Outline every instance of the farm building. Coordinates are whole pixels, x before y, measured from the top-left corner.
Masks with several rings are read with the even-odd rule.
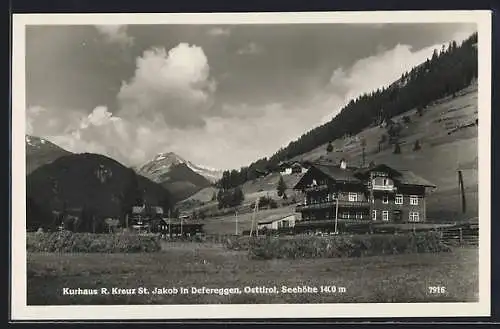
[[[259,230],[267,229],[270,230],[276,230],[288,228],[293,228],[295,225],[296,219],[296,215],[294,214],[288,214],[290,215],[276,217],[272,217],[272,216],[266,219],[259,221],[258,226]]]
[[[155,219],[159,219],[163,218],[164,211],[162,207],[156,206],[150,206],[143,205],[139,206],[133,206],[129,218],[130,225],[135,229],[142,230],[148,230],[150,226],[150,222]]]
[[[156,233],[160,233],[161,235],[173,237],[174,236],[191,236],[203,233],[203,228],[204,224],[197,221],[186,221],[181,219],[167,218],[163,218],[158,220],[153,220],[151,224],[151,232]]]
[[[301,226],[307,225],[332,227],[340,221],[347,222],[391,222],[395,223],[416,222],[422,222],[426,220],[426,197],[435,185],[407,170],[397,170],[386,165],[381,164],[366,168],[354,168],[347,165],[346,161],[342,160],[338,165],[328,164],[312,164],[310,168],[295,186],[294,189],[302,191],[305,195],[303,204],[297,206],[296,211],[302,214]]]
[[[291,163],[286,162],[282,162],[279,166],[281,175],[285,175],[296,174],[304,173],[308,170],[307,169],[304,165],[297,161],[293,162],[289,162]]]

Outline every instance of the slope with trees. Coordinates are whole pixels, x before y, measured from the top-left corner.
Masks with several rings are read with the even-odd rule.
[[[398,134],[401,129],[399,124],[391,124],[391,118],[413,109],[421,116],[432,101],[449,95],[454,96],[456,92],[468,86],[478,76],[477,32],[459,45],[454,41],[439,51],[435,50],[431,58],[409,71],[402,74],[401,78],[388,87],[383,87],[353,99],[330,121],[306,133],[285,147],[277,151],[273,156],[260,159],[239,170],[224,171],[222,179],[218,181],[218,186],[226,189],[240,185],[246,181],[253,180],[262,174],[277,171],[279,163],[291,159],[329,142],[345,136],[352,136],[373,125],[377,125],[385,122],[388,127],[388,137],[392,145],[398,142]],[[331,148],[327,146],[327,151],[331,152]]]

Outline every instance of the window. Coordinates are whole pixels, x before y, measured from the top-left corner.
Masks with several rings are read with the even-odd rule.
[[[389,180],[386,178],[384,178],[383,181],[383,185],[385,186],[389,185]]]
[[[410,205],[418,205],[418,196],[415,195],[411,195],[410,198]]]
[[[356,193],[349,192],[349,201],[352,202],[357,202],[358,200],[358,194]]]
[[[376,220],[377,218],[377,210],[373,210],[372,215],[372,220]]]
[[[356,219],[362,219],[363,217],[361,212],[357,212],[356,215]]]
[[[388,195],[383,195],[382,199],[382,203],[384,204],[388,204],[389,199],[388,201]]]
[[[410,212],[409,215],[409,221],[412,222],[418,222],[419,220],[419,212]]]
[[[403,195],[399,194],[398,193],[395,197],[395,204],[401,205],[402,203],[403,205]]]
[[[388,221],[389,219],[389,212],[387,211],[383,211],[382,214],[382,218],[384,221]]]
[[[342,214],[342,218],[349,219],[350,217],[350,213],[349,212],[345,212]]]

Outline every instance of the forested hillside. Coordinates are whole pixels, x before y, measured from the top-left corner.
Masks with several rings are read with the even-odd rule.
[[[390,118],[413,109],[423,113],[429,103],[444,96],[452,95],[471,84],[478,74],[477,33],[474,33],[460,45],[453,42],[439,51],[435,50],[433,56],[420,65],[403,74],[400,79],[389,86],[360,96],[352,100],[330,121],[306,133],[299,138],[277,152],[269,158],[260,159],[246,167],[239,170],[225,171],[218,185],[225,189],[237,186],[249,180],[253,180],[262,172],[276,171],[279,163],[298,156],[324,144],[342,137],[356,134],[372,125],[376,125],[384,122],[391,122]]]

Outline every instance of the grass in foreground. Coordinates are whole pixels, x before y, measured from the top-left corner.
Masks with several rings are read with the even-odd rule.
[[[228,251],[217,245],[189,243],[170,243],[164,251],[156,253],[130,254],[76,254],[28,253],[28,305],[103,304],[214,304],[290,303],[409,302],[465,302],[478,301],[478,248],[457,248],[451,253],[395,255],[345,259],[255,260],[248,259],[246,252]],[[130,288],[147,287],[150,291],[155,288],[190,287],[227,288],[236,287],[277,286],[279,291],[282,286],[294,287],[304,285],[313,286],[336,285],[337,293],[298,294],[243,294],[226,296],[189,294],[183,295],[121,295],[73,296],[63,295],[63,288]],[[446,286],[446,293],[437,295],[429,293],[429,286]],[[346,292],[338,293],[339,287],[344,287]]]

